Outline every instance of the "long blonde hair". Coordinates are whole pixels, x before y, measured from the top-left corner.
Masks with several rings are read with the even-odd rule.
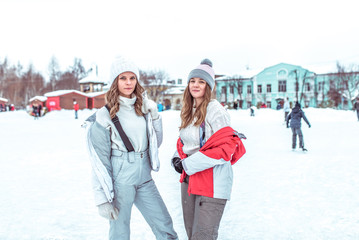
[[[110,108],[110,115],[111,119],[114,117],[119,110],[120,106],[119,98],[120,94],[120,92],[118,88],[118,78],[120,77],[116,77],[108,91],[105,96],[107,104]],[[135,111],[138,116],[142,116],[144,115],[141,110],[142,105],[143,101],[142,94],[144,92],[144,88],[140,85],[138,80],[136,77],[136,85],[133,93],[136,97],[136,101],[134,105]]]
[[[206,86],[204,95],[204,99],[201,104],[197,107],[193,115],[193,111],[194,99],[190,93],[188,84],[186,88],[183,95],[183,106],[181,110],[181,124],[180,129],[186,128],[186,127],[192,123],[194,119],[197,119],[194,124],[194,126],[200,126],[201,123],[204,122],[206,115],[207,111],[207,107],[211,99],[211,89],[207,83],[206,82]]]

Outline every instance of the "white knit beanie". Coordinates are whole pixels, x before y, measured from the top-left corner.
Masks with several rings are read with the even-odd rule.
[[[212,63],[209,59],[205,59],[203,60],[202,60],[199,66],[198,66],[190,72],[188,77],[188,81],[187,84],[190,80],[191,79],[197,77],[202,79],[205,80],[210,87],[212,92],[215,85],[215,75],[214,71],[212,67]]]
[[[140,81],[140,76],[138,67],[132,62],[123,58],[124,57],[118,56],[120,57],[117,57],[112,61],[110,73],[109,85],[111,86],[114,80],[122,73],[127,72],[131,72],[135,74],[138,81]]]

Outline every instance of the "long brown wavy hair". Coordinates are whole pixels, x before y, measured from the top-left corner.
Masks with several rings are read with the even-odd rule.
[[[120,94],[120,92],[118,88],[118,78],[120,77],[116,77],[108,91],[105,96],[107,104],[110,108],[110,115],[111,119],[114,117],[119,110],[120,106],[119,98]],[[131,95],[134,94],[136,97],[136,101],[134,105],[135,111],[138,116],[142,116],[144,115],[141,110],[142,105],[143,101],[142,94],[144,92],[144,88],[140,85],[138,80],[136,77],[136,85],[134,91]]]
[[[194,126],[200,126],[201,123],[204,122],[206,115],[207,111],[207,107],[211,99],[211,89],[207,83],[206,84],[206,85],[203,102],[197,107],[193,115],[192,113],[193,111],[194,99],[190,93],[188,84],[186,88],[183,95],[183,106],[181,110],[181,124],[180,129],[186,128],[186,127],[192,123],[195,118],[197,119],[195,123],[194,122]]]

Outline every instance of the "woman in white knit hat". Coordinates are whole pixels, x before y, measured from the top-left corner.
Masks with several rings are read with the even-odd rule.
[[[116,58],[112,63],[110,75],[111,86],[106,95],[107,105],[99,110],[87,120],[87,138],[88,148],[93,169],[93,186],[96,204],[100,215],[108,219],[110,224],[109,239],[130,239],[130,226],[131,210],[134,203],[151,228],[157,239],[178,239],[177,235],[173,228],[172,220],[151,176],[151,170],[159,171],[158,147],[162,144],[162,119],[158,113],[156,103],[148,99],[144,94],[144,90],[139,81],[139,70],[134,64],[122,58]],[[120,122],[122,129],[117,130],[116,121]],[[123,131],[127,137],[119,132]]]
[[[220,103],[216,100],[211,98],[211,93],[215,85],[215,76],[211,61],[205,58],[198,67],[191,71],[188,77],[188,84],[184,92],[183,99],[183,107],[181,111],[181,123],[176,153],[172,159],[172,163],[176,171],[180,173],[182,204],[184,222],[188,238],[191,240],[198,239],[217,239],[220,222],[226,203],[230,198],[233,176],[232,165],[246,152],[240,138],[245,138],[243,134],[238,133],[230,127],[230,117],[228,113]]]

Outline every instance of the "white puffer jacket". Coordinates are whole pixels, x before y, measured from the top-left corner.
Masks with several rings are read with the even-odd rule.
[[[104,107],[88,118],[83,126],[86,127],[86,143],[92,167],[93,177],[92,177],[95,202],[96,206],[106,202],[112,202],[114,197],[112,177],[112,166],[110,161],[111,157],[111,152],[115,145],[118,148],[114,150],[127,151],[119,135],[115,126],[111,120],[107,109]],[[163,135],[162,128],[162,119],[160,115],[157,120],[152,120],[150,113],[145,115],[147,130],[147,134],[149,141],[149,153],[153,172],[154,171],[158,171],[160,166],[158,155],[158,149],[162,142]],[[101,124],[96,119],[97,117],[101,118]],[[115,137],[116,144],[113,144],[113,137]],[[108,123],[108,126],[104,125],[104,122]]]

